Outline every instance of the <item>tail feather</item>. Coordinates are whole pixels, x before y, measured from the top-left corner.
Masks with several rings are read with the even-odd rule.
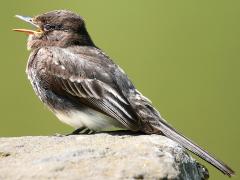
[[[213,155],[209,154],[206,150],[203,149],[186,137],[179,133],[172,127],[163,119],[161,119],[160,122],[160,127],[157,127],[165,136],[173,140],[181,145],[198,156],[204,160],[208,162],[219,170],[226,175],[227,175],[230,177],[236,173],[231,169],[231,168],[221,161],[216,159]]]

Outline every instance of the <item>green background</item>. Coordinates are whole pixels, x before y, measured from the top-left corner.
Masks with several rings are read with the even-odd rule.
[[[123,0],[119,1],[107,0],[87,0],[83,1],[67,0],[51,0],[29,1],[9,0],[1,3],[0,12],[1,18],[0,35],[1,41],[0,80],[1,84],[0,103],[1,114],[0,121],[0,136],[51,135],[55,133],[67,133],[73,130],[69,127],[59,122],[54,115],[45,108],[35,95],[25,74],[25,67],[29,53],[26,49],[26,35],[19,33],[12,32],[11,28],[25,28],[30,26],[13,17],[16,14],[33,16],[53,9],[69,9],[82,15],[86,20],[88,30],[96,44],[103,49],[124,69],[140,91],[146,96],[150,98],[161,113],[172,125],[199,144],[229,164],[239,175],[240,160],[239,149],[240,145],[239,134],[240,117],[239,113],[240,101],[239,69],[240,65],[240,1],[234,0],[226,1],[148,0],[143,1],[137,0]],[[204,162],[210,172],[211,179],[229,179]],[[238,179],[237,175],[232,179]]]

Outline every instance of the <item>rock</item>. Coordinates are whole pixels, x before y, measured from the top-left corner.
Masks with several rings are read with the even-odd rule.
[[[146,135],[126,134],[122,133],[114,134],[100,133],[93,135],[82,135],[62,137],[30,137],[0,138],[0,178],[5,180],[10,179],[22,180],[31,179],[66,179],[70,180],[79,179],[154,179],[174,179],[193,180],[208,179],[208,170],[198,163],[191,157],[187,153],[180,145],[163,136],[157,135]]]

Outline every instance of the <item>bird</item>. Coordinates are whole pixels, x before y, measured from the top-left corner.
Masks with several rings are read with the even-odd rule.
[[[26,70],[27,75],[36,94],[40,99],[56,116],[61,121],[71,126],[75,129],[71,134],[88,134],[96,132],[125,130],[147,134],[154,134],[163,135],[181,145],[209,163],[226,175],[230,177],[236,173],[228,166],[216,158],[191,140],[180,133],[165,120],[149,99],[140,93],[126,74],[105,52],[95,45],[87,30],[85,20],[79,15],[68,10],[55,10],[32,17],[16,15],[16,17],[35,26],[35,30],[25,29],[12,29],[15,31],[24,33],[28,35],[27,48],[30,52]]]

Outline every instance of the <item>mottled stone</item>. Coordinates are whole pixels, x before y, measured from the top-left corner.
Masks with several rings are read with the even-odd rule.
[[[105,180],[112,179],[173,179],[194,180],[207,179],[208,175],[207,169],[198,163],[191,157],[187,153],[181,146],[165,137],[158,135],[113,134],[100,133],[92,135],[82,135],[62,137],[28,137],[0,138],[0,178],[5,180],[10,179],[20,180],[33,179],[66,179],[70,180],[87,179],[103,179]]]

